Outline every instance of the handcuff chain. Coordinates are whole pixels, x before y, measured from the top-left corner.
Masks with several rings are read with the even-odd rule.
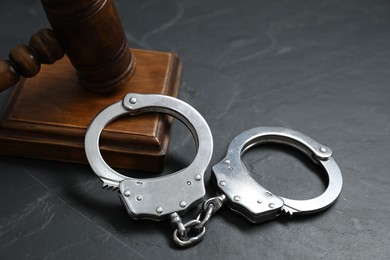
[[[188,221],[187,223],[183,224],[181,219],[179,215],[175,212],[170,215],[171,223],[176,227],[173,234],[173,237],[176,244],[182,247],[187,247],[192,245],[202,240],[206,230],[205,226],[214,214],[223,206],[227,199],[225,195],[218,195],[220,196],[213,197],[203,202],[202,207],[196,218],[196,219]]]
[[[196,229],[201,230],[207,223],[216,212],[223,206],[226,201],[227,200],[225,195],[223,193],[222,195],[216,196],[209,199],[203,202],[202,208],[197,216],[196,220],[200,220],[200,224],[199,224],[193,227]]]

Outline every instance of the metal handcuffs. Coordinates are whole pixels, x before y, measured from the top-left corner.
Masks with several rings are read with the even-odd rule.
[[[87,158],[93,170],[103,182],[103,186],[119,187],[119,195],[129,214],[134,219],[148,219],[159,220],[170,218],[171,223],[176,227],[173,237],[175,242],[180,246],[189,246],[201,240],[205,233],[205,226],[211,217],[225,202],[233,211],[238,213],[253,223],[259,223],[273,219],[283,213],[289,215],[314,213],[323,210],[332,205],[340,194],[343,182],[340,170],[333,158],[331,149],[298,132],[289,129],[278,127],[258,127],[243,132],[234,138],[229,146],[227,154],[223,160],[212,168],[213,178],[219,195],[204,201],[205,192],[204,175],[212,156],[213,146],[212,134],[204,118],[192,107],[184,102],[172,97],[160,95],[127,94],[122,100],[106,108],[97,115],[88,128],[85,139],[85,147]],[[100,154],[99,145],[99,139],[101,132],[105,126],[115,119],[126,114],[134,115],[145,112],[162,112],[176,117],[188,127],[196,141],[197,153],[193,162],[186,168],[166,176],[146,179],[133,178],[125,176],[117,172],[107,165]],[[254,179],[241,161],[241,155],[251,147],[264,143],[281,143],[296,148],[304,153],[323,168],[328,178],[328,186],[322,194],[315,198],[307,200],[292,200],[275,195],[263,187]],[[196,219],[183,223],[180,216],[203,201],[201,209]]]
[[[205,171],[211,159],[213,148],[213,141],[211,132],[205,120],[196,110],[186,103],[177,99],[168,96],[157,95],[127,94],[122,100],[111,105],[99,113],[92,122],[87,130],[85,141],[85,149],[87,158],[93,170],[103,182],[104,186],[110,186],[115,188],[119,187],[119,194],[130,216],[135,219],[144,218],[158,220],[163,219],[175,212],[184,212],[192,207],[202,200],[205,194],[205,188],[203,180]],[[101,132],[106,125],[118,117],[128,114],[133,115],[145,112],[160,112],[172,115],[182,121],[190,130],[196,142],[197,148],[197,153],[193,162],[186,168],[169,175],[155,178],[142,179],[132,178],[122,175],[114,170],[106,164],[101,155],[99,148],[99,139]]]

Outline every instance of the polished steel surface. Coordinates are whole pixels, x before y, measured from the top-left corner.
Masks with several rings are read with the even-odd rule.
[[[135,1],[115,0],[130,45],[134,48],[177,52],[183,61],[183,75],[179,98],[197,109],[209,124],[215,143],[211,166],[224,159],[229,143],[239,132],[259,126],[280,126],[297,130],[332,148],[334,158],[342,171],[343,189],[336,203],[322,214],[304,215],[297,218],[280,218],[262,225],[254,226],[224,207],[214,215],[207,225],[204,241],[185,251],[177,248],[165,223],[131,220],[115,192],[102,192],[101,183],[89,166],[5,156],[0,157],[1,174],[7,184],[1,186],[0,206],[0,254],[2,259],[91,259],[95,260],[118,259],[194,259],[205,258],[217,260],[257,259],[388,259],[390,254],[390,180],[389,176],[390,118],[390,49],[390,1],[349,0],[343,1],[262,1],[252,0],[180,1]],[[308,199],[318,195],[325,190],[324,181],[317,173],[319,167],[297,151],[270,144],[250,150],[242,158],[248,170],[254,169],[255,179],[275,194],[290,198]],[[1,58],[7,58],[9,50],[15,45],[28,42],[29,35],[41,28],[50,27],[39,1],[1,0],[0,5],[1,36],[0,47]],[[165,173],[174,172],[191,163],[196,153],[191,133],[174,119]],[[215,197],[215,189],[208,184],[206,197]],[[1,106],[6,105],[10,91],[1,95]],[[212,172],[208,168],[204,177],[207,184]],[[42,96],[38,87],[36,101],[38,106]],[[128,172],[134,176],[139,172]]]
[[[119,195],[127,210],[131,217],[135,219],[150,219],[159,220],[164,219],[174,212],[184,212],[196,205],[205,196],[204,175],[205,171],[211,159],[213,148],[213,141],[211,132],[204,118],[192,107],[186,103],[175,98],[162,95],[148,95],[129,93],[122,100],[106,108],[97,115],[88,128],[85,139],[85,149],[88,160],[92,168],[105,185],[115,187],[119,187]],[[101,132],[106,125],[115,119],[126,114],[133,115],[147,112],[161,112],[174,116],[185,124],[191,132],[196,142],[197,148],[197,153],[192,163],[187,167],[172,174],[159,177],[143,179],[127,177],[119,173],[108,166],[102,157],[99,148],[99,139]]]
[[[226,155],[224,159],[213,167],[213,171],[216,185],[220,191],[228,197],[228,204],[231,209],[247,218],[251,222],[258,223],[270,220],[278,216],[282,211],[290,215],[314,213],[325,209],[334,203],[341,191],[343,182],[340,170],[333,158],[331,149],[300,133],[290,129],[279,127],[258,127],[243,132],[234,138],[230,144]],[[246,151],[253,146],[262,144],[264,143],[279,143],[293,147],[303,152],[316,163],[320,164],[328,178],[328,185],[325,191],[319,196],[315,198],[307,200],[293,200],[277,196],[265,188],[256,181],[245,167],[241,160],[241,155]]]

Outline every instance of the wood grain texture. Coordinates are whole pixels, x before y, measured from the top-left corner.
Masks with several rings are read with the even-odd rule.
[[[57,60],[62,58],[65,53],[63,46],[53,31],[49,29],[42,29],[30,37],[29,46],[23,45],[18,45],[11,49],[9,56],[9,60],[0,60],[0,91],[3,91],[15,85],[20,79],[20,77],[25,77],[29,78],[35,76],[39,71],[42,64],[52,64]]]
[[[43,65],[40,73],[35,77],[19,84],[10,100],[0,126],[0,153],[4,154],[63,161],[81,163],[86,163],[83,143],[86,129],[96,114],[109,105],[121,99],[127,92],[163,94],[177,96],[181,74],[181,62],[175,54],[171,53],[137,50],[132,50],[137,59],[137,70],[133,77],[123,89],[114,93],[104,95],[93,93],[80,87],[80,83],[76,71],[71,65],[67,57],[50,66]],[[169,121],[165,115],[154,113],[120,119],[113,122],[103,131],[101,141],[101,149],[104,157],[109,164],[115,167],[153,171],[160,171],[164,164],[169,136]]]
[[[16,72],[15,68],[11,62],[7,60],[0,60],[0,92],[4,91],[18,82],[20,78],[19,74]]]
[[[39,59],[40,63],[47,64],[52,64],[56,61],[60,59],[64,56],[64,49],[59,39],[53,31],[49,29],[42,29],[30,37],[29,46],[37,55]]]
[[[11,50],[9,54],[9,59],[13,64],[17,72],[22,76],[28,78],[35,76],[39,71],[41,66],[37,56],[31,48],[25,45],[18,45],[11,49]]]
[[[125,86],[134,71],[135,65],[135,61],[128,46],[127,40],[113,1],[111,0],[85,0],[81,1],[77,0],[42,0],[42,5],[54,31],[59,35],[61,42],[65,45],[66,53],[74,66],[77,70],[83,86],[95,92],[108,92],[120,89],[121,87]]]

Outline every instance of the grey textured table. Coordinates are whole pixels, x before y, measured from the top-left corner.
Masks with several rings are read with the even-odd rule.
[[[308,1],[204,1],[122,1],[116,0],[131,47],[177,52],[184,61],[184,73],[179,97],[194,106],[206,118],[214,135],[215,147],[212,166],[222,158],[231,139],[243,130],[258,126],[283,126],[297,130],[332,148],[344,178],[344,188],[336,204],[322,214],[294,219],[283,218],[259,225],[252,225],[226,209],[221,210],[208,226],[205,240],[193,248],[183,250],[177,249],[171,239],[171,230],[167,222],[134,221],[129,218],[116,193],[102,190],[100,181],[87,166],[1,156],[0,161],[1,183],[0,190],[0,259],[283,259],[387,259],[390,255],[390,194],[389,190],[390,146],[390,2],[385,0]],[[246,167],[253,171],[255,177],[274,193],[297,199],[306,199],[321,193],[326,184],[314,166],[299,153],[283,147],[268,145],[256,147],[243,156]],[[2,0],[0,4],[0,56],[5,58],[10,48],[18,43],[27,43],[30,34],[49,25],[37,0]],[[175,122],[166,173],[179,169],[190,163],[195,153],[194,143],[189,132],[182,124]],[[213,196],[213,186],[208,184],[208,196]],[[1,104],[6,102],[8,94],[2,93]],[[206,182],[211,177],[208,169]],[[132,176],[140,173],[128,172]]]

